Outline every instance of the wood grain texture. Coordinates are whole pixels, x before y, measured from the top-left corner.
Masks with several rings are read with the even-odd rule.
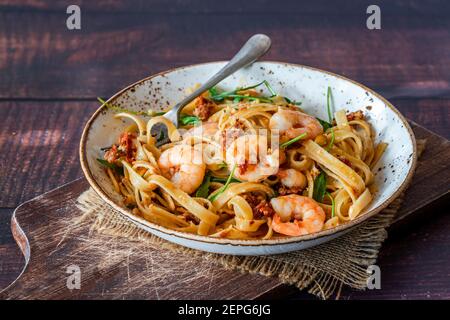
[[[426,128],[432,128],[433,132],[438,134],[447,139],[450,139],[450,99],[394,99],[390,102],[407,118]]]
[[[426,210],[411,217],[412,221],[392,226],[397,230],[390,230],[388,240],[383,246],[377,263],[380,267],[381,273],[381,290],[360,291],[345,289],[342,293],[342,299],[441,299],[450,300],[450,270],[448,266],[448,257],[450,257],[450,248],[448,244],[450,240],[450,235],[448,231],[450,227],[450,197],[448,196],[430,206]]]
[[[23,267],[24,263],[23,255],[20,251],[15,241],[11,232],[11,226],[10,222],[12,213],[13,213],[14,209],[2,208],[0,210],[0,288],[4,288],[11,283],[14,279],[18,277]]]
[[[89,231],[89,227],[69,233],[65,241],[60,242],[66,235],[61,230],[63,220],[70,220],[82,213],[75,207],[75,201],[79,194],[88,188],[87,180],[82,179],[55,190],[21,206],[15,211],[13,227],[20,226],[28,238],[31,255],[26,255],[27,267],[23,275],[8,289],[0,295],[1,298],[16,299],[85,299],[89,298],[106,299],[144,299],[252,299],[279,285],[275,279],[256,275],[250,275],[228,270],[199,258],[176,255],[164,250],[145,252],[138,257],[132,253],[140,243],[122,239],[118,242],[111,242],[106,235],[103,245],[105,249],[104,255],[111,259],[106,250],[114,251],[117,246],[129,247],[129,256],[122,256],[116,260],[98,264],[101,259],[94,256],[97,250],[84,241]],[[81,270],[81,290],[69,290],[66,285],[68,275],[66,271],[69,265],[78,265]],[[144,277],[150,277],[155,280],[148,285],[137,286],[136,290],[130,290],[129,282],[138,282]]]
[[[84,124],[98,106],[96,102],[11,102],[5,101],[0,103],[0,117],[3,121],[0,130],[0,168],[2,173],[0,177],[0,189],[8,191],[0,194],[0,207],[14,207],[27,200],[39,194],[81,176],[78,155],[79,141]]]
[[[146,252],[149,256],[137,256],[131,253],[139,244],[125,239],[115,242],[106,237],[103,241],[111,244],[110,250],[115,250],[116,243],[129,249],[132,261],[125,261],[122,252],[121,259],[110,262],[110,257],[105,250],[108,262],[100,268],[98,262],[101,257],[95,257],[85,239],[89,227],[67,234],[61,231],[64,225],[60,223],[69,220],[81,214],[75,206],[75,201],[79,194],[88,187],[87,181],[81,179],[43,195],[20,206],[15,212],[12,224],[15,238],[21,245],[28,264],[24,274],[8,289],[3,294],[3,298],[20,299],[40,299],[107,298],[194,299],[253,299],[267,297],[272,293],[290,289],[274,279],[255,275],[246,275],[233,271],[228,271],[198,257],[187,258],[177,254],[169,253],[163,249]],[[447,161],[450,157],[450,142],[426,130],[414,125],[416,137],[428,139],[428,146],[422,156],[415,177],[407,194],[407,202],[398,213],[399,218],[405,218],[431,201],[446,195],[450,184],[450,165]],[[83,271],[81,290],[67,290],[65,269],[71,264],[78,265]],[[155,272],[171,271],[151,282],[132,290],[128,283],[143,277],[155,277]],[[417,273],[429,270],[427,265],[421,267],[410,265]],[[447,247],[441,254],[440,262],[444,263],[446,255],[450,251]],[[441,288],[440,297],[450,297],[450,291]],[[21,229],[28,239],[27,245],[20,233]],[[390,294],[395,297],[399,291],[391,290]],[[389,269],[389,259],[383,268]],[[445,272],[440,279],[448,279]],[[354,292],[348,292],[345,296],[350,297]],[[183,270],[193,270],[187,273]]]
[[[450,71],[450,56],[442,53],[450,51],[450,21],[442,12],[449,8],[448,2],[437,2],[435,6],[426,6],[404,1],[384,1],[383,30],[371,31],[366,28],[365,23],[367,6],[365,2],[357,4],[348,1],[338,6],[322,1],[309,5],[302,5],[295,1],[287,1],[285,6],[264,1],[259,5],[233,0],[223,7],[194,1],[179,1],[168,7],[158,0],[154,6],[144,1],[133,4],[107,2],[99,3],[91,1],[82,3],[82,30],[70,31],[65,27],[65,1],[58,5],[44,1],[29,1],[21,6],[12,1],[5,3],[0,12],[0,98],[92,98],[112,95],[117,89],[156,72],[179,66],[202,62],[229,59],[251,34],[258,32],[267,33],[273,40],[272,49],[265,58],[309,65],[333,71],[361,82],[375,89],[411,82],[448,82]],[[117,13],[105,14],[101,9],[112,11]]]
[[[80,7],[93,12],[120,13],[146,13],[169,14],[200,14],[223,13],[240,13],[250,14],[254,13],[271,14],[283,13],[288,14],[341,15],[355,15],[366,9],[372,2],[368,0],[361,0],[356,2],[352,0],[340,0],[338,5],[330,4],[329,0],[301,1],[283,0],[279,1],[265,0],[249,1],[229,0],[218,5],[208,0],[174,0],[167,6],[167,0],[133,0],[125,1],[103,0],[92,1],[88,0],[80,0],[76,2]],[[419,0],[410,1],[400,0],[380,0],[376,3],[384,9],[386,14],[404,16],[434,16],[441,17],[446,15],[442,8],[446,6],[446,0],[429,0],[427,6],[423,6]],[[3,10],[14,11],[55,12],[64,11],[71,2],[67,0],[55,2],[51,0],[23,0],[19,3],[14,0],[2,0]]]
[[[400,220],[408,216],[407,212],[412,212],[418,210],[442,196],[449,193],[450,179],[450,141],[446,139],[437,136],[427,129],[412,124],[416,139],[426,139],[427,143],[426,148],[418,162],[415,175],[411,184],[409,193],[405,196],[404,203],[397,216],[396,220]]]

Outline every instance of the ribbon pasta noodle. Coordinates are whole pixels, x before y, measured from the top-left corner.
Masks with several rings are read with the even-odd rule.
[[[307,113],[289,99],[274,93],[268,82],[264,82],[253,86],[220,92],[217,88],[212,88],[187,105],[182,112],[181,127],[177,128],[163,116],[140,116],[123,109],[114,116],[132,122],[113,145],[109,147],[98,161],[102,164],[114,190],[122,195],[124,204],[135,214],[151,222],[174,230],[208,236],[235,239],[267,239],[308,234],[335,227],[357,218],[372,201],[371,187],[374,182],[373,170],[388,146],[383,142],[375,142],[375,132],[361,111],[347,113],[342,109],[334,113],[334,118],[325,121]],[[156,124],[165,126],[168,130],[159,132],[160,136],[152,136]],[[255,88],[264,84],[272,96],[268,96]],[[328,114],[333,115],[328,104]]]

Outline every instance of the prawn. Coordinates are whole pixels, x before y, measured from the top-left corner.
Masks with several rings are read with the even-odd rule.
[[[245,135],[238,138],[231,143],[226,152],[226,162],[229,168],[238,167],[234,174],[237,179],[252,182],[257,182],[277,173],[279,168],[280,158],[280,154],[279,149],[271,150],[267,145],[268,141],[266,136],[252,134],[254,135]]]
[[[271,204],[275,212],[272,223],[273,230],[281,234],[292,236],[298,236],[321,231],[324,225],[326,216],[324,211],[316,201],[308,197],[291,194],[292,195],[283,196],[271,199]]]
[[[299,111],[289,110],[279,108],[277,112],[272,115],[269,122],[269,126],[271,130],[279,130],[282,140],[286,141],[294,138],[305,133],[307,133],[306,139],[313,139],[317,136],[323,133],[323,128],[319,121],[315,118],[309,115]]]
[[[177,145],[164,151],[158,160],[158,165],[163,175],[164,176],[172,181],[176,187],[189,194],[193,193],[201,184],[205,174],[206,166],[202,159],[202,153],[199,149],[189,145]]]

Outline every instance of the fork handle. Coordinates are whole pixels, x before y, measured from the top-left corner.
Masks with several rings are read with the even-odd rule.
[[[232,74],[238,70],[252,63],[265,54],[269,49],[271,45],[271,41],[269,37],[263,34],[256,34],[251,37],[231,60],[213,76],[191,94],[178,103],[173,109],[168,112],[167,116],[178,128],[178,122],[179,114],[182,108],[201,94]],[[176,122],[171,118],[176,115]]]

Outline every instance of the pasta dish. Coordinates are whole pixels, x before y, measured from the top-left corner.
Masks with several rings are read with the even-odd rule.
[[[265,239],[308,234],[335,227],[356,218],[371,202],[374,189],[373,169],[388,144],[375,142],[375,133],[362,111],[350,112],[339,110],[334,112],[331,88],[327,91],[324,103],[328,116],[326,121],[304,112],[301,103],[275,93],[267,80],[252,86],[226,91],[214,87],[195,99],[183,109],[180,120],[181,125],[178,129],[160,113],[131,111],[99,100],[107,107],[115,111],[115,118],[132,120],[133,124],[126,128],[113,145],[102,148],[103,156],[97,160],[103,166],[115,191],[122,195],[124,203],[134,215],[170,229],[214,237],[237,239]]]

